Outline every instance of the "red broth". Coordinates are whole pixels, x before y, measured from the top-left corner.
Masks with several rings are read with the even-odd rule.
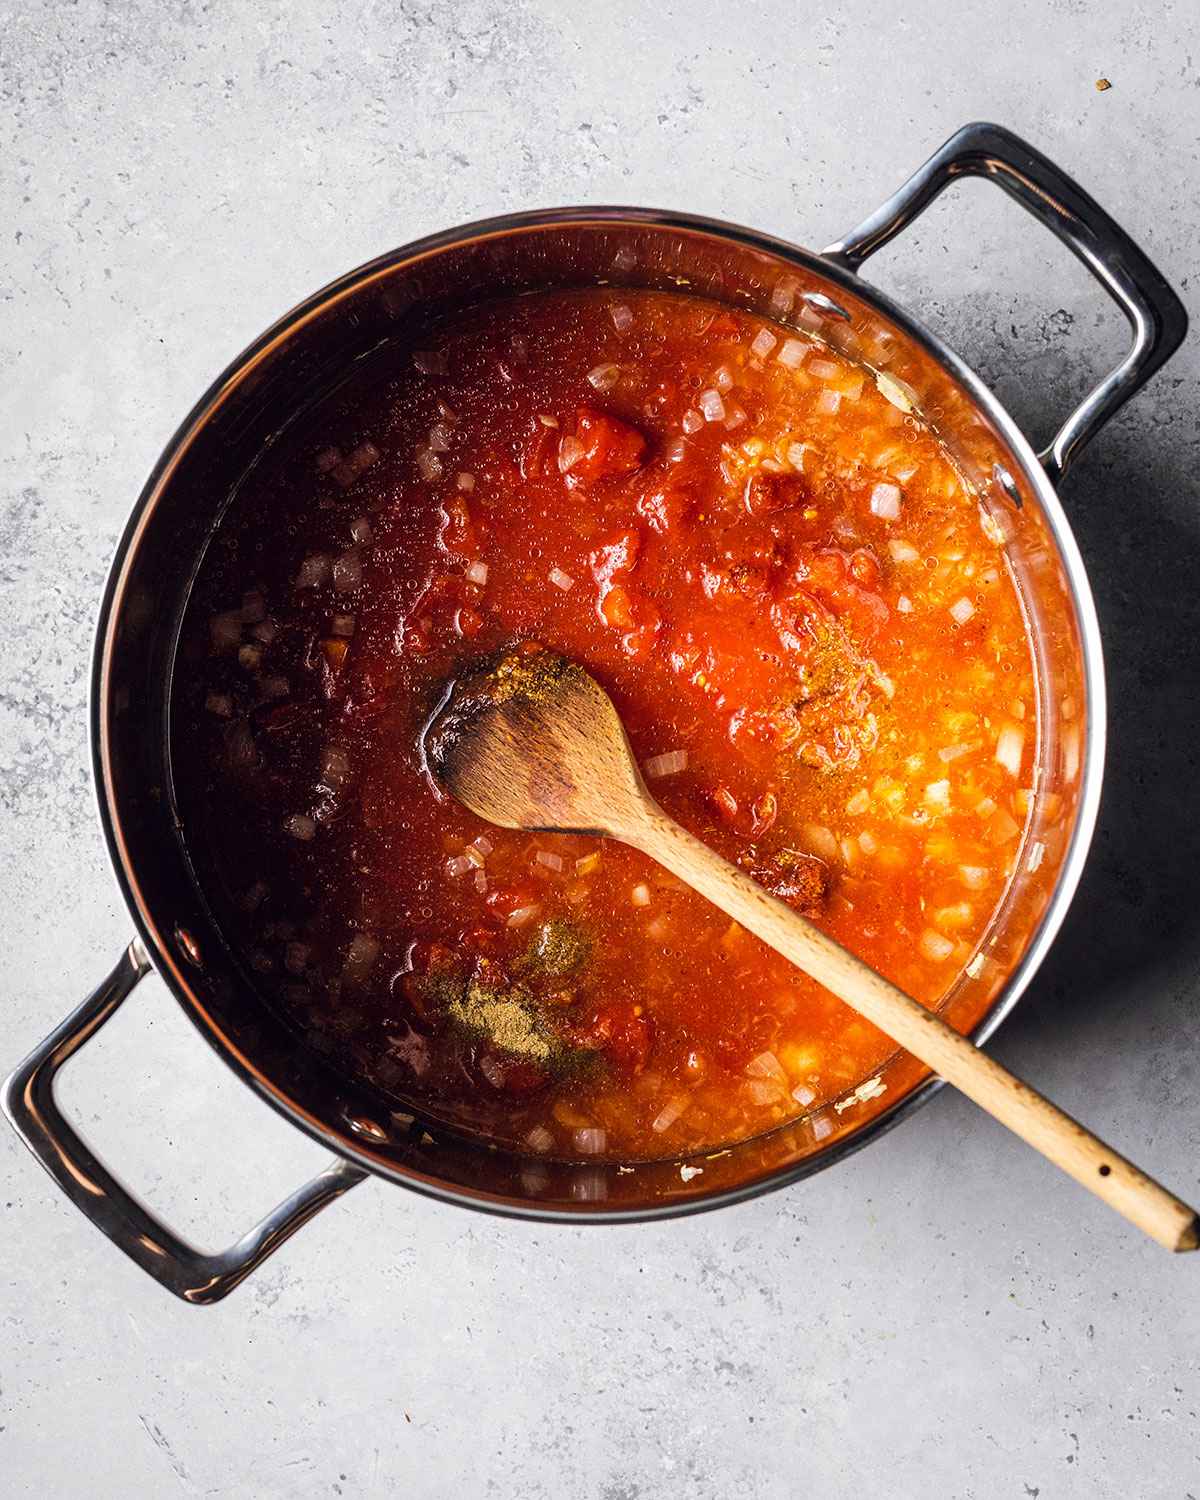
[[[1036,722],[1032,659],[1018,597],[976,499],[898,385],[783,327],[693,297],[595,290],[518,298],[477,309],[380,358],[302,423],[251,476],[215,536],[189,609],[176,685],[174,753],[204,785],[205,813],[186,830],[226,892],[229,925],[257,985],[314,1046],[396,1098],[459,1127],[563,1157],[662,1157],[745,1138],[834,1100],[846,1108],[884,1089],[877,1072],[894,1049],[888,1039],[642,855],[612,842],[493,829],[438,792],[423,767],[419,735],[455,676],[512,643],[535,638],[583,662],[611,692],[654,793],[673,816],[929,1006],[982,961],[978,946],[1014,865],[1029,807]]]

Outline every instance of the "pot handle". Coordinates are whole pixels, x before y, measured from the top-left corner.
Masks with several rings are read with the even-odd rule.
[[[1037,456],[1056,484],[1088,441],[1176,350],[1187,331],[1187,315],[1179,298],[1147,256],[1111,216],[1055,164],[1010,131],[992,123],[978,122],[965,125],[930,157],[893,196],[842,239],[825,249],[824,255],[852,273],[910,223],[950,184],[962,176],[989,177],[1053,232],[1084,263],[1126,315],[1134,332],[1131,350],[1064,421],[1048,448]]]
[[[3,1109],[22,1140],[71,1200],[113,1242],[170,1292],[192,1304],[209,1304],[224,1297],[314,1215],[369,1174],[340,1157],[277,1206],[263,1220],[228,1249],[211,1254],[200,1252],[176,1236],[110,1174],[59,1110],[54,1095],[55,1078],[61,1066],[92,1038],[127,998],[151,966],[141,942],[134,939],[106,979],[11,1075],[3,1089]]]

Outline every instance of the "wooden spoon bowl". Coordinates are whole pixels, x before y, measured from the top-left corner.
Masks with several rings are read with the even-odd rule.
[[[424,751],[429,770],[457,799],[482,818],[508,828],[608,836],[629,843],[657,861],[831,991],[1159,1243],[1176,1252],[1198,1248],[1200,1229],[1196,1213],[934,1014],[670,819],[647,791],[617,711],[601,686],[580,666],[534,642],[524,642],[455,684],[424,734]]]

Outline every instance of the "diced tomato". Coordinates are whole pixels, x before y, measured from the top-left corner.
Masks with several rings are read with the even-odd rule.
[[[478,634],[484,623],[482,615],[477,611],[469,606],[463,606],[456,613],[454,619],[454,626],[458,635],[467,639],[472,638]]]
[[[496,887],[488,892],[485,898],[484,905],[491,916],[500,923],[506,923],[509,917],[516,911],[539,904],[541,897],[536,888],[529,881],[518,881],[513,883]]]
[[[755,517],[805,504],[810,495],[808,484],[802,475],[759,471],[749,477],[745,489],[743,499],[747,513]]]
[[[616,1066],[626,1072],[636,1074],[644,1068],[654,1045],[654,1027],[652,1019],[641,1006],[628,1002],[612,1002],[598,1008],[588,1023],[571,1032],[571,1038],[576,1046],[604,1052]]]
[[[621,585],[613,585],[601,591],[598,608],[601,617],[607,625],[614,629],[629,630],[633,629],[636,623],[629,591]]]
[[[443,502],[441,526],[438,537],[439,544],[448,553],[457,557],[475,557],[478,552],[478,534],[466,502],[458,495]]]
[[[730,829],[734,828],[739,808],[738,798],[726,786],[718,786],[709,793],[709,797],[718,814]]]
[[[613,578],[631,573],[637,566],[641,549],[641,533],[635,528],[624,528],[610,535],[590,554],[589,561],[595,580],[601,583],[610,582]]]
[[[572,484],[585,483],[632,473],[641,466],[647,446],[645,437],[634,427],[593,407],[579,406],[576,415],[576,436],[583,448],[582,456],[571,466],[567,481]]]
[[[829,892],[830,876],[827,866],[817,857],[789,849],[782,851],[770,859],[750,864],[748,873],[775,896],[797,911],[810,915],[820,910]]]
[[[425,654],[441,641],[459,634],[456,623],[461,607],[463,581],[460,575],[451,573],[439,573],[432,576],[403,618],[401,629],[401,641],[405,650],[418,654]]]
[[[543,479],[558,476],[557,453],[561,434],[557,427],[551,428],[537,420],[521,451],[519,465],[521,477],[526,480]]]
[[[680,527],[689,521],[695,508],[695,498],[686,490],[674,484],[664,483],[647,490],[637,501],[637,511],[656,533],[664,535],[679,531]]]
[[[733,831],[748,839],[758,839],[774,825],[778,812],[778,798],[772,790],[764,791],[744,808],[729,787],[721,785],[709,792],[709,799],[724,824]]]
[[[478,1071],[491,1087],[501,1094],[521,1096],[529,1095],[544,1087],[549,1079],[548,1073],[533,1063],[497,1049],[488,1048],[482,1052],[477,1061]]]
[[[867,589],[876,589],[880,583],[881,573],[879,562],[873,553],[865,548],[859,548],[850,556],[848,567],[849,573],[854,582]]]

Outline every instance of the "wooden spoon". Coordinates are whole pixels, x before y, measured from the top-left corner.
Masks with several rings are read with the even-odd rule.
[[[460,801],[483,819],[509,828],[591,834],[616,838],[649,855],[819,982],[1160,1244],[1177,1252],[1200,1246],[1200,1223],[1194,1211],[915,1000],[670,819],[647,792],[616,709],[605,692],[583,668],[534,643],[525,643],[474,675],[455,684],[424,734],[424,752],[431,773]]]

